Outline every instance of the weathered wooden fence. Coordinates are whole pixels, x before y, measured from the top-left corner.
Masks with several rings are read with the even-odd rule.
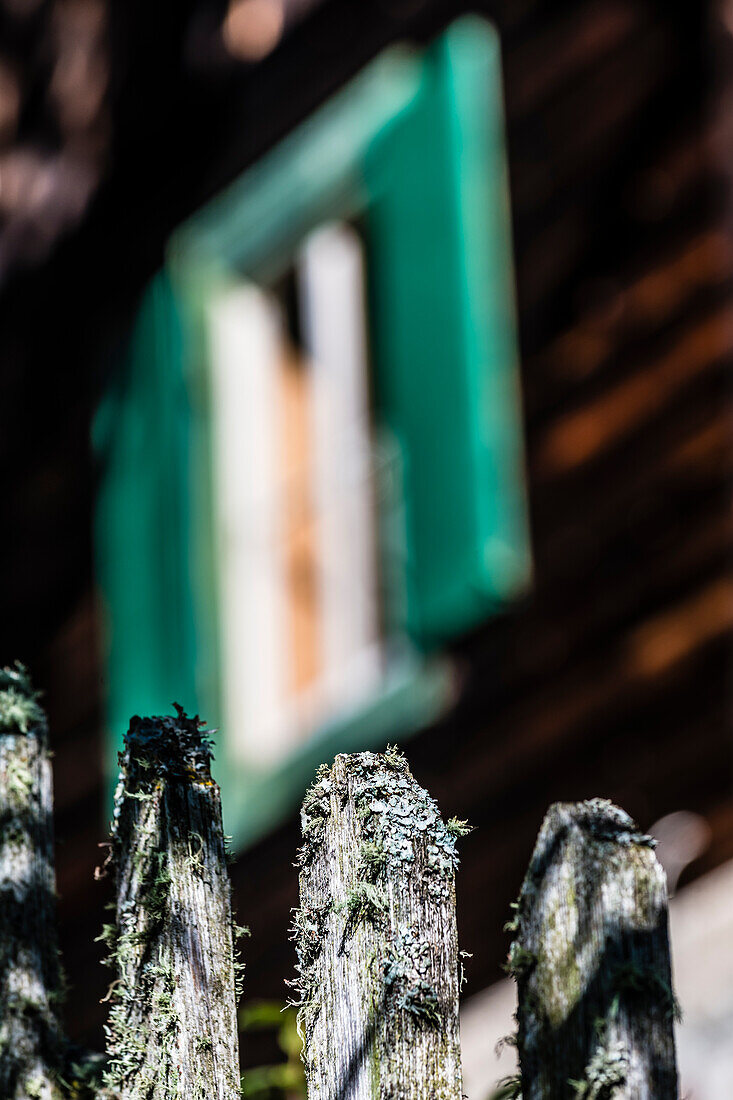
[[[595,799],[581,803],[552,805],[544,820],[510,926],[515,933],[508,964],[518,983],[518,1046],[523,1100],[554,1100],[569,1096],[582,1100],[678,1100],[673,1028],[676,1004],[672,989],[667,922],[667,899],[664,873],[653,852],[653,839],[640,833],[629,816],[606,800]]]
[[[58,1012],[62,986],[55,936],[51,782],[45,718],[25,672],[20,666],[0,672],[0,1099],[51,1100],[88,1097],[103,1100],[234,1100],[240,1096],[236,1020],[238,964],[218,788],[210,777],[210,732],[178,709],[175,717],[133,718],[124,745],[107,862],[116,880],[116,922],[103,930],[113,971],[105,1057],[74,1050],[63,1035]],[[297,961],[295,982],[309,1100],[462,1100],[458,1015],[461,966],[455,915],[457,840],[469,828],[460,820],[443,821],[434,800],[417,784],[400,752],[338,755],[332,767],[322,766],[302,805],[303,845],[298,854],[301,903],[292,922]],[[629,817],[607,801],[552,805],[542,828],[509,928],[515,933],[507,963],[518,984],[517,1035],[521,1075],[502,1084],[502,1095],[534,1100],[678,1100],[672,1022],[676,1011],[670,972],[665,881],[650,838],[640,834]]]

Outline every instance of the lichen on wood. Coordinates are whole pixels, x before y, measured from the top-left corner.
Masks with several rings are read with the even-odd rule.
[[[57,1100],[62,1094],[59,1078],[67,1053],[59,1019],[62,979],[58,955],[55,916],[55,877],[53,859],[52,782],[46,719],[25,669],[20,665],[0,670],[0,1096],[5,1100]]]
[[[117,883],[117,924],[104,930],[115,975],[110,992],[111,1010],[107,1029],[109,1064],[105,1082],[106,1095],[133,1100],[238,1100],[239,1090],[233,928],[219,792],[210,775],[211,745],[208,731],[177,707],[176,717],[132,718],[120,759],[121,772],[116,794],[112,836],[112,857]]]
[[[309,1100],[460,1100],[462,1094],[458,1022],[459,966],[455,908],[456,835],[466,831],[465,823],[446,827],[432,798],[416,783],[400,753],[393,749],[382,755],[369,752],[337,756],[332,768],[323,766],[305,799],[301,816],[304,842],[299,854],[301,904],[292,925],[298,960],[297,988]]]
[[[673,1026],[676,1004],[672,990],[667,923],[666,877],[655,856],[653,839],[640,833],[630,816],[606,800],[595,799],[575,804],[554,804],[545,817],[510,927],[516,932],[507,964],[518,982],[518,1045],[523,1100],[678,1100]]]

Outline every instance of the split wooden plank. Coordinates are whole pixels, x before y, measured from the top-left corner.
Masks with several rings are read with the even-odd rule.
[[[462,1100],[458,1020],[459,962],[455,908],[456,836],[467,830],[463,822],[443,823],[434,800],[415,782],[401,753],[390,749],[384,756],[369,752],[337,756],[332,768],[322,766],[301,810],[304,844],[299,854],[301,906],[294,919],[305,1067],[310,1100]]]
[[[113,1002],[108,1027],[109,1067],[106,1080],[108,1093],[125,1100],[239,1100],[234,948],[229,879],[221,817],[219,790],[210,775],[210,733],[178,707],[176,717],[132,718],[125,742],[113,820],[112,853],[117,879],[117,926],[109,929],[111,958],[117,974],[110,996]]]
[[[510,949],[509,966],[518,982],[518,1046],[523,1100],[678,1100],[673,1022],[677,1005],[672,991],[665,875],[655,856],[653,839],[640,833],[630,816],[606,800],[595,799],[575,804],[554,804],[546,815],[519,898],[513,925],[517,935]]]
[[[57,945],[55,876],[53,853],[52,782],[46,718],[24,667],[18,665],[0,670],[0,1095],[5,1100],[57,1100],[61,1096],[60,1077],[67,1052],[59,1016],[62,981]]]

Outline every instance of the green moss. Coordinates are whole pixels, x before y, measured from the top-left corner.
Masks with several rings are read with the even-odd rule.
[[[14,755],[10,760],[7,768],[6,787],[10,800],[16,807],[25,806],[34,788],[34,778],[26,761]]]
[[[384,868],[387,861],[387,856],[382,845],[377,841],[366,841],[361,843],[360,852],[360,871],[363,876],[371,881],[375,879]]]
[[[520,915],[520,901],[518,900],[509,904],[512,911],[512,915],[509,920],[504,923],[503,928],[504,932],[516,933],[519,929]]]
[[[204,855],[204,840],[198,832],[190,832],[187,838],[187,856],[185,862],[185,867],[193,874],[199,875],[203,874],[204,868],[203,853]]]
[[[412,928],[404,927],[397,929],[392,940],[387,946],[381,964],[385,994],[384,1000],[386,1011],[394,1017],[396,1013],[404,1012],[416,1020],[437,1027],[443,1023],[443,1011],[431,978],[432,972],[431,946]]]
[[[329,901],[317,910],[304,905],[294,910],[289,936],[296,949],[296,977],[286,982],[295,995],[288,1002],[288,1006],[297,1010],[297,1029],[303,1045],[304,1057],[316,1018],[320,1010],[318,962],[323,951],[325,924],[333,904]]]
[[[398,1007],[402,1010],[409,1013],[418,1020],[437,1028],[442,1025],[442,1017],[436,992],[430,983],[422,981],[416,985],[407,989],[398,1002]]]
[[[0,669],[0,732],[18,732],[26,734],[35,726],[45,722],[44,712],[38,701],[42,693],[33,689],[28,671],[24,665],[16,661],[15,665]]]
[[[388,744],[382,757],[382,759],[387,767],[402,771],[406,770],[407,762],[404,753],[399,749],[397,745],[390,745]]]
[[[524,948],[518,940],[514,940],[510,945],[507,960],[503,967],[506,973],[517,981],[521,980],[527,976],[537,964],[537,956],[530,951]]]
[[[232,961],[235,981],[235,1003],[238,1003],[242,995],[243,989],[244,974],[246,969],[246,965],[243,958],[242,949],[242,941],[251,935],[249,927],[245,925],[239,925],[234,919],[232,922],[232,945],[233,957]]]
[[[326,822],[330,814],[330,800],[331,786],[328,766],[321,765],[317,771],[315,782],[305,794],[301,811],[301,829],[304,842],[298,853],[298,864],[304,867],[313,857],[323,838]]]
[[[380,917],[387,909],[387,900],[383,892],[373,883],[366,881],[357,881],[354,887],[347,893],[346,900],[337,907],[337,909],[345,909],[351,921],[356,922],[363,920],[378,921]]]
[[[449,833],[456,837],[462,837],[468,835],[474,831],[474,827],[470,825],[467,820],[463,820],[456,817],[451,817],[446,823],[446,828]]]
[[[575,1100],[611,1100],[626,1083],[629,1067],[628,1052],[621,1042],[608,1045],[602,1040],[593,1055],[587,1066],[582,1080],[572,1080],[568,1082],[575,1094]]]
[[[107,958],[105,960],[105,965],[109,965],[111,959],[114,962],[117,943],[117,924],[105,923],[99,936],[95,937],[94,942],[99,942],[104,944],[108,952]]]

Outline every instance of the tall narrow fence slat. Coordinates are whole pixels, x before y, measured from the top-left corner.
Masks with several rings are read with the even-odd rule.
[[[55,918],[55,878],[53,856],[52,783],[45,716],[22,666],[0,670],[0,1096],[5,1100],[56,1100],[60,1097],[59,1074],[65,1050],[58,1013],[61,985]]]
[[[678,1100],[673,1023],[676,1007],[671,981],[665,875],[653,852],[654,840],[641,834],[629,816],[606,800],[596,799],[576,804],[555,804],[547,812],[519,898],[515,917],[516,937],[510,949],[509,965],[518,982],[518,1046],[523,1100],[611,1100]]]
[[[337,756],[332,768],[323,767],[303,803],[302,820],[304,843],[299,855],[301,904],[295,915],[293,934],[297,947],[302,1030],[309,1100],[460,1100],[462,1094],[458,1023],[459,967],[455,906],[456,835],[463,831],[463,822],[443,823],[435,803],[413,778],[402,755],[391,749],[385,754],[364,753]]]
[[[197,719],[188,719],[178,707],[177,718],[133,718],[126,738],[115,805],[112,844],[117,886],[117,927],[109,929],[111,959],[117,973],[110,992],[112,1005],[108,1027],[109,1066],[105,1085],[112,1096],[128,1100],[239,1100],[239,1082],[232,916],[218,786],[210,779],[210,744]]]

